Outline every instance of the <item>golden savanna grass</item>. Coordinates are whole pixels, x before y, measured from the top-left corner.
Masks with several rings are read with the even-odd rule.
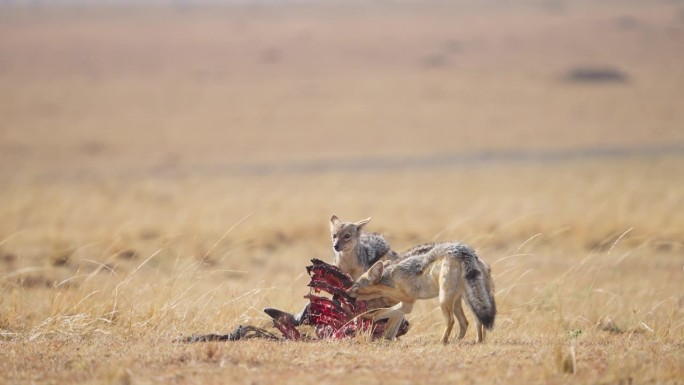
[[[281,6],[0,7],[0,356],[0,383],[96,383],[100,384],[203,383],[504,383],[681,384],[684,380],[684,176],[682,172],[684,76],[682,8],[675,3],[587,2],[523,3],[514,7],[501,4],[330,4]],[[270,327],[262,308],[301,309],[308,279],[304,268],[311,258],[332,259],[327,220],[333,213],[351,221],[372,216],[368,230],[383,233],[399,252],[423,241],[460,240],[474,247],[493,267],[499,316],[485,344],[475,344],[472,325],[465,340],[439,344],[443,321],[436,300],[419,302],[410,317],[411,330],[398,341],[369,341],[364,336],[346,341],[278,342],[261,340],[184,344],[176,339],[194,334],[230,332],[240,324]],[[579,84],[565,77],[576,67],[619,69],[626,81]],[[613,148],[637,148],[633,154],[614,155]],[[596,149],[596,155],[583,156],[573,149]],[[473,155],[456,161],[449,154]]]

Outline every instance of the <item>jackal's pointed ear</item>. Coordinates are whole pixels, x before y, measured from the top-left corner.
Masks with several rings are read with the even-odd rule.
[[[330,219],[330,225],[331,231],[337,224],[341,223],[340,222],[339,218],[335,215],[332,215]]]
[[[371,218],[372,217],[369,217],[365,219],[355,223],[354,225],[355,225],[359,230],[368,223],[370,222]]]
[[[379,282],[381,280],[384,268],[384,265],[382,261],[378,261],[373,265],[371,267],[368,271],[368,276],[369,280],[373,282],[374,284]]]

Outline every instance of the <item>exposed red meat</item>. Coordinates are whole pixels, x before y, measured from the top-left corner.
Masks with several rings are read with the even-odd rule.
[[[304,315],[304,324],[312,325],[318,339],[339,339],[352,337],[360,333],[368,333],[374,338],[382,338],[386,320],[374,322],[359,316],[368,310],[366,302],[356,301],[348,295],[347,291],[353,284],[352,278],[335,266],[316,259],[312,259],[312,265],[305,267],[312,280],[309,282],[310,293],[304,297],[309,300],[309,304]],[[256,338],[278,339],[277,336],[264,329],[251,326],[238,326],[234,332],[224,335],[215,334],[194,336],[179,339],[185,342],[227,341]],[[296,327],[293,315],[278,310],[269,308],[264,310],[273,317],[273,324],[286,340],[302,340],[304,337]],[[396,336],[400,336],[408,332],[409,323],[404,319]],[[330,294],[330,298],[313,294],[322,292]]]
[[[311,278],[309,285],[311,292],[305,298],[309,299],[308,312],[305,323],[311,325],[314,329],[318,338],[333,338],[337,339],[354,336],[359,333],[371,333],[373,338],[382,337],[386,320],[375,322],[371,320],[357,317],[367,311],[367,304],[362,301],[356,301],[348,295],[347,290],[354,284],[350,276],[343,272],[339,268],[318,259],[312,259],[312,264],[306,268]],[[300,335],[295,327],[291,325],[285,325],[276,321],[276,326],[281,332],[284,338],[294,340],[299,339]],[[408,322],[404,319],[397,336],[401,336],[408,331]],[[330,298],[319,296],[313,293],[325,292],[333,296]]]

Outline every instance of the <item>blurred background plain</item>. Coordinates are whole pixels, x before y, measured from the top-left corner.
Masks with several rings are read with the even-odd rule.
[[[275,165],[301,167],[315,162],[357,159],[362,165],[380,159],[389,162],[406,157],[438,160],[456,154],[484,155],[492,153],[600,149],[654,149],[681,153],[684,141],[684,7],[678,2],[524,0],[512,3],[505,1],[348,1],[164,2],[40,2],[4,1],[0,17],[0,170],[3,178],[28,173],[57,176],[216,172],[220,173],[270,171]]]

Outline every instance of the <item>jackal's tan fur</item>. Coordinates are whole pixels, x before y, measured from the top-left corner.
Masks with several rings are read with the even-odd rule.
[[[375,319],[388,319],[385,337],[389,339],[395,338],[403,315],[410,313],[416,300],[433,298],[438,296],[446,325],[441,341],[447,343],[454,324],[454,315],[458,319],[460,327],[459,339],[463,337],[468,325],[461,304],[461,298],[465,295],[466,301],[476,317],[478,343],[484,341],[485,329],[492,329],[496,313],[496,306],[493,294],[493,283],[488,265],[478,257],[470,247],[459,243],[445,243],[421,245],[406,253],[399,262],[378,261],[366,272],[360,276],[349,291],[352,296],[362,300],[382,298],[398,302],[395,306],[374,310],[368,313]]]

